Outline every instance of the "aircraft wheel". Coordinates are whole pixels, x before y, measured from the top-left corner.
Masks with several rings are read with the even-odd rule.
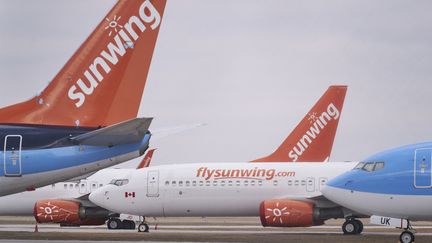
[[[138,227],[138,231],[141,232],[149,232],[149,228],[148,224],[144,223],[141,223]]]
[[[351,235],[357,234],[358,231],[359,233],[360,226],[356,220],[355,220],[350,219],[346,220],[342,226],[342,231],[343,229],[344,234]]]
[[[122,221],[123,229],[129,229],[134,230],[136,226],[134,221],[128,220],[124,220]]]
[[[400,235],[400,242],[403,243],[410,243],[414,242],[415,238],[413,233],[407,230],[405,231],[403,231]]]
[[[109,229],[121,229],[122,227],[122,223],[120,219],[114,218],[110,218],[107,223],[108,230]]]
[[[359,226],[357,231],[356,234],[361,234],[364,228],[363,225],[362,221],[361,221],[357,219],[355,220],[354,220],[358,225]]]

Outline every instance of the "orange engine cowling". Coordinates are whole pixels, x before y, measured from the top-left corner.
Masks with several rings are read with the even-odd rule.
[[[34,211],[34,217],[38,223],[57,223],[76,224],[81,221],[79,215],[80,204],[79,202],[64,200],[59,200],[53,199],[55,200],[43,200],[35,202]]]
[[[315,222],[314,217],[314,206],[312,203],[308,202],[289,200],[279,200],[267,200],[262,202],[260,206],[260,216],[261,222],[264,227],[268,226],[273,227],[307,227],[315,225],[319,225],[323,223],[320,219]]]

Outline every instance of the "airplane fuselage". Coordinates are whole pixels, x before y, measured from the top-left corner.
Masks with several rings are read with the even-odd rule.
[[[115,212],[146,216],[259,216],[259,204],[264,200],[271,199],[279,199],[308,200],[313,201],[321,207],[336,207],[332,202],[327,204],[326,200],[313,200],[321,196],[320,190],[326,183],[330,179],[353,168],[355,164],[351,162],[333,163],[303,163],[225,163],[181,164],[156,166],[134,171],[124,178],[124,182],[118,183],[123,185],[110,184],[98,189],[90,195],[90,200],[100,206]]]
[[[421,143],[419,144],[409,145],[379,153],[365,160],[354,169],[332,180],[328,184],[323,190],[324,195],[332,201],[357,212],[367,215],[373,215],[414,220],[432,220],[432,172],[431,168],[432,150],[432,143]]]

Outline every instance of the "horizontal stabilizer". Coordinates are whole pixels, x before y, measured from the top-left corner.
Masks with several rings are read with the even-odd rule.
[[[80,145],[107,146],[111,146],[134,143],[141,141],[144,137],[148,130],[153,118],[138,118],[103,128],[83,134],[70,138],[69,139],[73,144]]]

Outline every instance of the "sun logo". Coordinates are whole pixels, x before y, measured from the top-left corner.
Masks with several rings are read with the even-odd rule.
[[[108,22],[108,24],[105,28],[105,30],[110,29],[109,36],[111,36],[113,32],[114,29],[115,33],[119,32],[118,31],[118,28],[121,29],[124,27],[117,22],[121,19],[121,16],[117,17],[117,15],[114,15],[113,20],[111,20],[108,18],[104,19]]]
[[[49,202],[44,202],[42,206],[39,207],[40,211],[37,215],[38,217],[42,217],[46,219],[48,219],[48,218],[52,221],[56,219],[60,219],[67,220],[70,216],[74,214],[74,213],[68,210],[62,208]]]
[[[313,123],[318,119],[317,114],[316,112],[312,112],[314,113],[309,113],[308,116],[309,116],[308,119],[310,122],[311,125]]]
[[[290,212],[287,211],[287,207],[279,208],[279,202],[277,202],[275,208],[267,208],[266,210],[272,213],[270,214],[272,215],[268,215],[264,217],[267,219],[272,218],[272,220],[275,224],[276,221],[279,221],[280,224],[283,224],[283,216],[286,215],[290,215]]]

